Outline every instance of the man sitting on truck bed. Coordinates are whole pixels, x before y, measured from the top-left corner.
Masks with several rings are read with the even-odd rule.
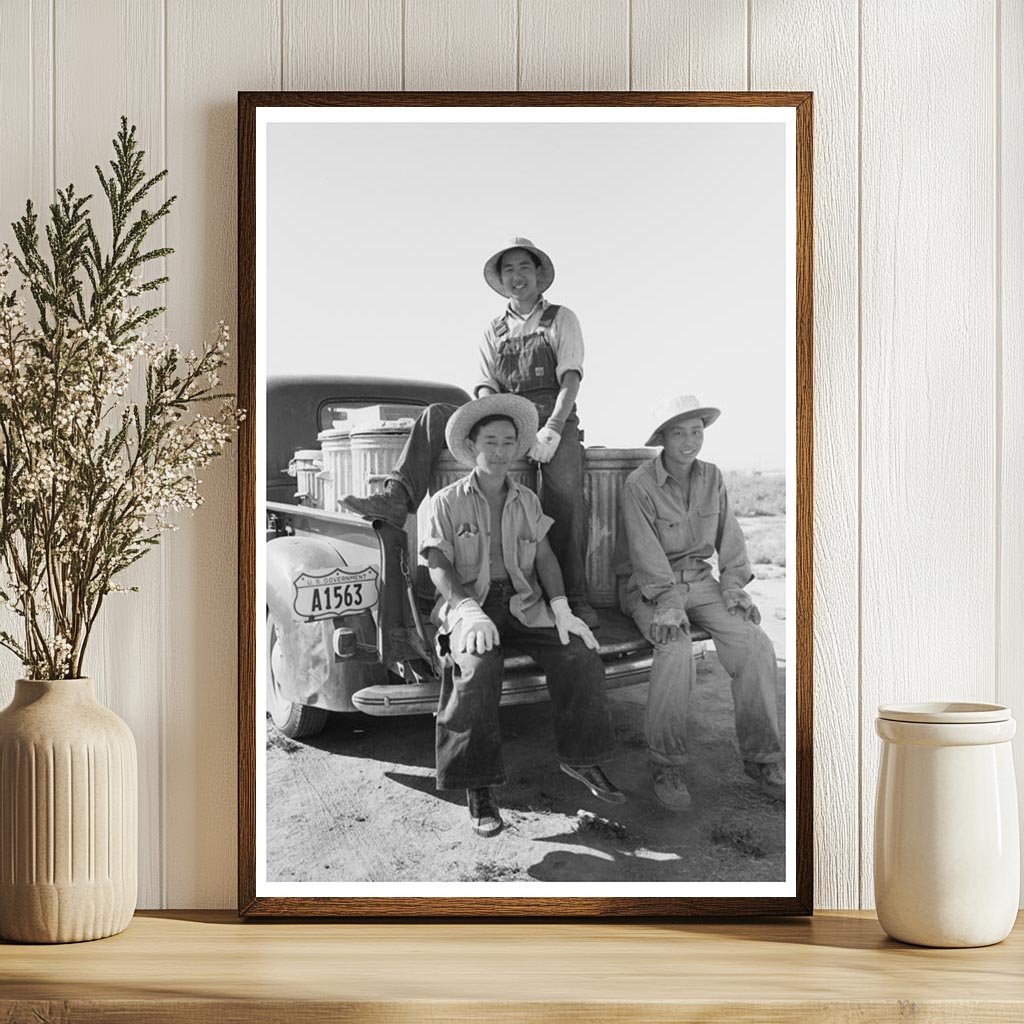
[[[538,424],[536,406],[515,395],[493,395],[473,401],[459,408],[447,423],[446,438],[450,452],[473,471],[431,498],[428,528],[419,545],[440,596],[432,616],[439,627],[438,646],[445,663],[436,721],[436,768],[438,789],[465,789],[473,828],[479,835],[495,835],[503,825],[490,788],[504,783],[499,714],[503,674],[503,640],[532,657],[545,672],[554,716],[554,731],[561,770],[606,802],[621,803],[626,798],[607,778],[598,763],[612,753],[613,741],[606,698],[603,665],[596,651],[598,645],[587,625],[572,614],[564,594],[563,577],[546,535],[552,523],[534,492],[508,478],[508,468],[533,442]]]
[[[543,296],[556,274],[550,257],[525,238],[516,238],[484,262],[484,277],[491,288],[510,301],[505,311],[487,327],[480,352],[481,376],[475,388],[475,397],[498,393],[516,393],[532,401],[544,426],[538,429],[525,452],[541,466],[543,512],[553,520],[549,540],[562,569],[570,608],[591,627],[598,626],[598,616],[588,602],[585,569],[585,524],[583,494],[583,458],[575,403],[583,372],[584,343],[578,318],[568,307],[550,304]],[[363,516],[382,519],[403,529],[408,514],[415,511],[428,492],[433,466],[443,449],[446,425],[457,406],[433,403],[419,416],[382,494],[365,497],[346,495],[340,503]]]
[[[732,679],[736,730],[745,771],[769,796],[785,797],[785,775],[776,712],[776,661],[773,643],[759,625],[760,613],[743,587],[753,578],[743,535],[730,506],[721,471],[713,464],[697,460],[707,427],[721,415],[719,409],[701,406],[693,395],[671,399],[656,412],[647,446],[662,446],[662,452],[631,473],[623,486],[622,509],[629,556],[617,555],[616,573],[629,577],[622,591],[622,607],[655,648],[647,699],[646,736],[654,793],[662,804],[679,811],[691,806],[683,768],[687,760],[687,711],[696,676],[689,632],[691,622],[711,634],[719,660]],[[719,579],[713,577],[709,561],[717,552]]]

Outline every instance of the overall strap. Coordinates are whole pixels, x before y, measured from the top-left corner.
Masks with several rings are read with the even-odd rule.
[[[556,316],[560,309],[560,305],[550,304],[543,311],[538,326],[542,329],[546,329],[550,328]]]

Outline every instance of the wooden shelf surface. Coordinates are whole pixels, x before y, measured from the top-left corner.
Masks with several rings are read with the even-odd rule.
[[[805,1021],[868,1024],[884,1021],[1018,1022],[1024,1020],[1024,918],[1006,942],[982,949],[930,951],[887,940],[870,912],[824,912],[810,918],[741,922],[619,922],[554,923],[239,921],[231,911],[140,912],[126,932],[106,940],[63,946],[0,945],[0,1024],[156,1021],[231,1024],[244,1021],[425,1022],[445,1021],[556,1022]]]

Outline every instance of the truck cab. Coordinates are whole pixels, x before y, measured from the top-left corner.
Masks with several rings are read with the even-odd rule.
[[[271,379],[267,387],[266,590],[267,709],[277,728],[292,738],[312,735],[323,729],[331,712],[380,716],[431,714],[436,710],[443,666],[437,654],[430,610],[436,595],[415,553],[416,516],[410,516],[405,530],[363,518],[338,506],[340,476],[348,493],[369,493],[384,480],[378,463],[392,456],[416,413],[434,401],[460,405],[470,400],[462,389],[433,382],[361,377],[298,377]],[[631,622],[620,613],[606,585],[598,637],[609,689],[646,680],[652,660],[652,650]],[[531,658],[506,645],[502,705],[547,700],[544,675]],[[588,570],[592,579],[609,577],[607,508],[590,547]],[[338,454],[348,436],[351,448],[368,438],[372,460],[343,465]]]

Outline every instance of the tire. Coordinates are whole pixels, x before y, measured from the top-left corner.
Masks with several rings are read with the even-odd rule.
[[[281,693],[278,678],[283,658],[277,639],[277,628],[272,616],[268,611],[266,628],[267,638],[267,711],[278,730],[288,737],[294,739],[316,735],[323,730],[330,714],[326,709],[292,702]]]

